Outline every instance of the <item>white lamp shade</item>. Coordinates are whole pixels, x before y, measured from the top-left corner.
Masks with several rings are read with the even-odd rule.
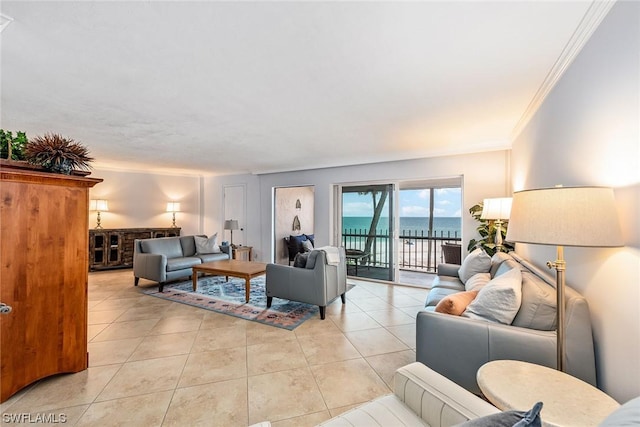
[[[525,243],[565,246],[608,247],[624,246],[612,188],[601,187],[555,187],[551,188],[521,191],[514,193],[511,213],[506,240]]]
[[[224,227],[225,230],[235,230],[239,229],[238,221],[236,220],[225,220]]]
[[[107,200],[99,199],[91,199],[89,207],[90,211],[93,211],[106,212],[110,209],[108,209],[108,204]]]
[[[511,210],[512,202],[512,198],[492,198],[488,199],[484,199],[483,204],[483,210],[481,214],[481,219],[487,219],[502,220],[509,219]]]
[[[169,202],[167,203],[166,212],[180,212],[180,203],[178,202]]]

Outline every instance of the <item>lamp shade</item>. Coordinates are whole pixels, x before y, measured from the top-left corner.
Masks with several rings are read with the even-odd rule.
[[[511,210],[512,202],[512,198],[493,198],[489,199],[484,199],[483,204],[483,210],[481,214],[481,219],[489,219],[502,220],[509,219]]]
[[[108,212],[108,204],[107,200],[99,199],[91,199],[90,202],[89,207],[90,211]]]
[[[238,221],[236,220],[225,220],[224,227],[225,230],[235,230],[239,229]]]
[[[180,212],[180,203],[178,202],[169,202],[167,203],[166,212]]]
[[[541,189],[514,192],[510,220],[506,240],[525,243],[565,246],[608,247],[623,246],[623,241],[612,189],[603,187],[556,187]]]

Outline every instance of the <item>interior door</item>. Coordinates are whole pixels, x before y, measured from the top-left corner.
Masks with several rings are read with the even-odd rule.
[[[239,185],[230,185],[224,187],[224,220],[237,220],[239,229],[237,230],[233,230],[233,244],[238,245],[246,245],[246,237],[246,187],[243,183]],[[225,238],[222,240],[227,240],[231,241],[231,233],[225,230]]]

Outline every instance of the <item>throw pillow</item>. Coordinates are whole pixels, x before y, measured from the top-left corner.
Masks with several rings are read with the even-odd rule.
[[[477,273],[469,278],[465,284],[465,291],[477,290],[478,291],[488,283],[491,279],[490,273]]]
[[[474,299],[477,295],[479,291],[472,291],[460,292],[446,296],[435,306],[435,311],[441,313],[459,316],[464,312],[467,307]]]
[[[303,241],[307,240],[307,239],[305,235],[301,235],[297,236],[290,235],[288,241],[288,250],[291,258],[292,257],[299,252],[303,252],[302,247],[302,245]]]
[[[478,418],[459,424],[454,427],[541,427],[542,423],[540,416],[540,412],[543,406],[542,402],[537,402],[531,410],[525,412],[523,411],[506,411]]]
[[[315,246],[314,235],[314,234],[309,235],[305,234],[304,236],[309,240],[310,240],[312,245]]]
[[[196,252],[199,254],[206,254],[221,253],[221,249],[217,243],[217,233],[208,238],[198,236],[194,236],[195,243],[196,247]]]
[[[313,250],[314,248],[312,242],[309,240],[305,240],[302,242],[302,246],[303,252],[309,252]]]
[[[463,314],[464,317],[480,319],[510,325],[520,308],[522,296],[522,275],[520,269],[511,269],[511,270],[493,279],[480,290],[477,296],[467,308]]]
[[[458,276],[464,284],[474,275],[478,273],[488,273],[491,267],[491,257],[481,248],[477,248],[468,255],[464,260],[458,272]]]
[[[306,266],[309,253],[305,251],[305,253],[297,253],[294,259],[293,267],[301,268],[305,268]]]

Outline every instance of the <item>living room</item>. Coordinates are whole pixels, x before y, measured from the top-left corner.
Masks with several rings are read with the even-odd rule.
[[[346,183],[452,177],[463,176],[463,240],[468,241],[476,227],[473,219],[464,212],[483,198],[511,196],[514,191],[555,186],[607,186],[614,187],[625,247],[612,249],[570,248],[566,250],[567,284],[587,297],[591,311],[597,362],[598,387],[621,403],[640,395],[640,286],[640,231],[637,220],[640,210],[640,131],[638,121],[640,114],[639,8],[636,2],[617,2],[567,68],[554,75],[559,78],[548,83],[546,92],[516,133],[509,148],[399,160],[312,169],[302,168],[285,171],[218,175],[174,173],[150,167],[148,171],[95,165],[92,175],[105,181],[92,189],[90,199],[108,199],[109,211],[101,213],[104,227],[168,226],[172,218],[165,210],[167,201],[180,201],[182,210],[175,215],[183,235],[203,233],[230,236],[225,230],[224,191],[227,186],[242,186],[245,190],[246,203],[245,244],[253,246],[255,259],[269,263],[273,254],[272,224],[272,196],[274,188],[305,185],[315,186],[314,232],[319,245],[333,244],[334,218],[333,186]],[[541,267],[555,256],[555,247],[518,244],[516,252]],[[4,120],[6,106],[3,94],[3,127],[20,128],[20,122]],[[92,212],[88,222],[92,227],[96,219]]]

